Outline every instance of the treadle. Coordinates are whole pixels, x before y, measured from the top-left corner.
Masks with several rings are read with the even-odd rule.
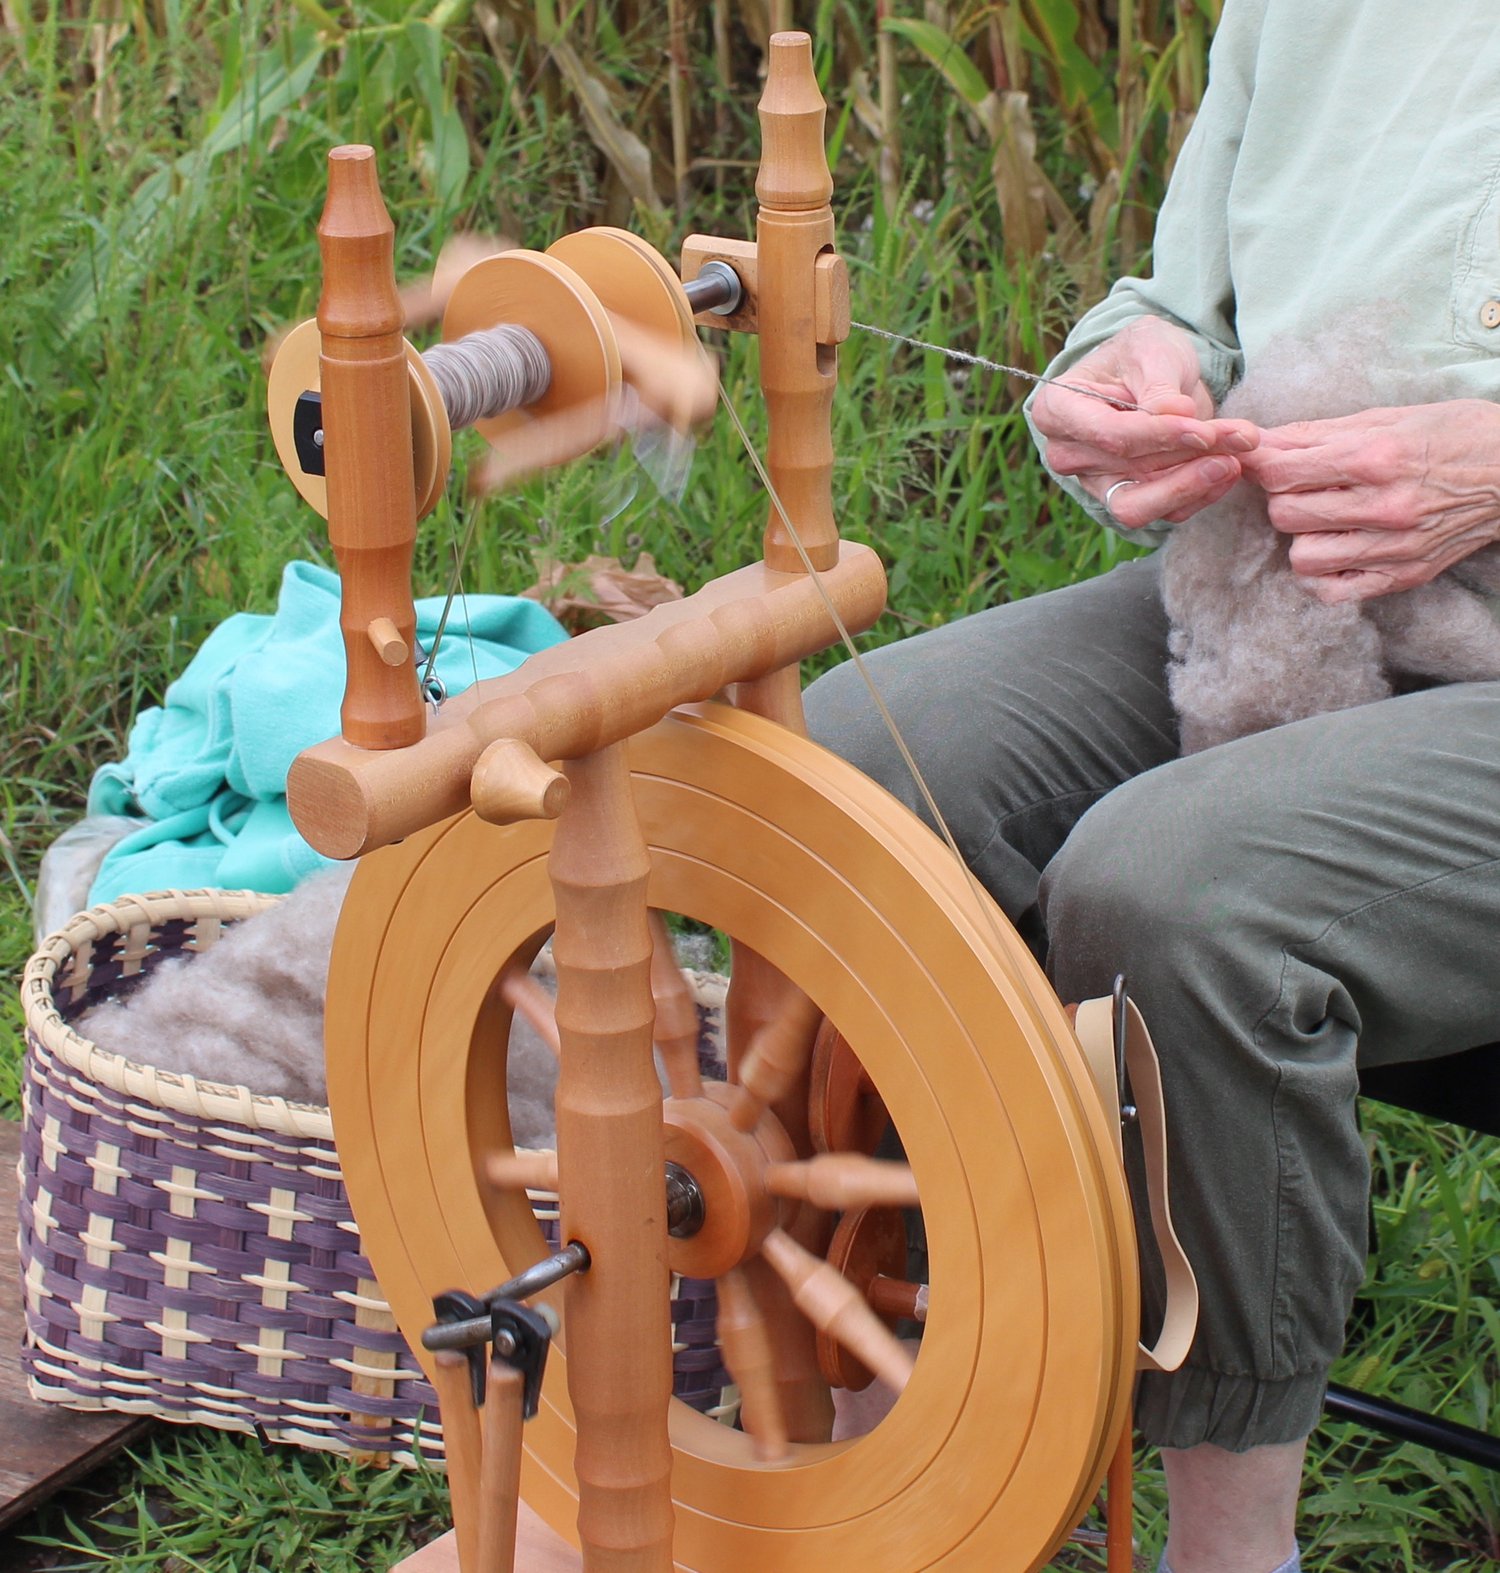
[[[564,1541],[522,1501],[520,1505],[517,1531],[515,1573],[581,1573],[582,1563],[580,1553]],[[455,1533],[450,1531],[394,1566],[390,1573],[457,1573],[459,1565]]]

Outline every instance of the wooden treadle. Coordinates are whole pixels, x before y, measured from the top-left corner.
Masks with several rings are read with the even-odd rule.
[[[20,1127],[13,1122],[0,1120],[0,1216],[5,1232],[0,1248],[0,1527],[11,1523],[90,1471],[151,1427],[151,1420],[106,1412],[79,1412],[36,1402],[27,1393],[19,1359],[23,1322],[20,1270],[14,1245],[18,1198],[17,1164],[20,1151]]]
[[[515,1573],[580,1573],[582,1564],[579,1552],[565,1542],[522,1501],[518,1518]],[[451,1531],[394,1566],[390,1573],[457,1573],[459,1566],[455,1536]]]

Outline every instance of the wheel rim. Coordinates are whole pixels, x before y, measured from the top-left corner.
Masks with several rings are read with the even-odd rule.
[[[807,991],[853,1043],[897,1123],[922,1195],[932,1269],[929,1320],[913,1379],[887,1420],[854,1443],[796,1447],[787,1464],[756,1464],[744,1438],[674,1402],[671,1415],[679,1565],[716,1571],[769,1566],[808,1573],[857,1554],[874,1570],[974,1566],[981,1555],[1040,1565],[1086,1506],[1124,1416],[1135,1336],[1136,1283],[1130,1213],[1098,1107],[1060,1008],[1012,931],[990,923],[960,872],[921,824],[841,761],[756,717],[709,706],[701,715],[675,715],[631,744],[637,803],[653,862],[649,901],[736,934]],[[483,1290],[537,1257],[539,1234],[522,1197],[492,1196],[474,1178],[481,1157],[509,1139],[502,1064],[509,1018],[493,982],[513,958],[528,962],[552,921],[545,824],[496,829],[466,814],[365,861],[344,910],[329,984],[329,1088],[346,1180],[373,1267],[410,1342],[430,1320],[431,1295],[452,1287]],[[562,1534],[573,1533],[572,1424],[565,1382],[566,1325],[539,1416],[527,1426],[523,1494]]]

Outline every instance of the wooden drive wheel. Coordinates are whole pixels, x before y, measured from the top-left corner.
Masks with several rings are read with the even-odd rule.
[[[946,851],[916,819],[839,759],[753,714],[713,706],[676,714],[630,742],[635,801],[650,854],[649,903],[729,932],[803,988],[850,1042],[894,1118],[919,1189],[931,1261],[930,1310],[915,1370],[894,1409],[871,1434],[846,1444],[794,1443],[782,1463],[762,1463],[752,1439],[669,1399],[676,1565],[705,1573],[814,1573],[855,1563],[868,1573],[1041,1566],[1083,1513],[1123,1425],[1134,1362],[1137,1285],[1132,1221],[1106,1121],[1061,1008],[1013,931],[990,917]],[[536,954],[555,918],[546,862],[554,826],[538,820],[500,828],[463,813],[363,860],[337,935],[328,1002],[329,1091],[349,1192],[375,1272],[410,1343],[431,1321],[432,1295],[455,1287],[481,1293],[546,1253],[524,1195],[496,1192],[482,1178],[488,1159],[510,1146],[504,1063],[510,1017],[496,980]],[[560,1533],[573,1538],[575,1425],[566,1382],[569,1283],[546,1293],[563,1324],[538,1416],[525,1427],[522,1496]]]

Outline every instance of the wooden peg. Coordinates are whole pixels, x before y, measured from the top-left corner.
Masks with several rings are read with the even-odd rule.
[[[415,615],[410,586],[416,515],[410,396],[402,309],[393,271],[393,227],[380,193],[373,150],[366,146],[341,146],[330,151],[328,196],[318,230],[323,262],[323,284],[317,318],[321,336],[320,372],[330,541],[342,576],[341,626],[347,659],[347,680],[341,715],[344,740],[362,749],[387,750],[411,745],[425,734],[425,713],[414,667],[408,662],[390,663],[369,632],[377,622],[388,623],[408,650],[415,638]]]
[[[477,816],[491,824],[504,825],[527,819],[557,819],[569,799],[569,785],[565,776],[542,761],[528,745],[514,738],[502,738],[488,745],[478,757],[471,776],[470,796]]]
[[[388,617],[382,616],[374,619],[367,628],[367,635],[372,646],[384,664],[391,667],[401,667],[411,659],[409,645],[402,637],[394,622]]]
[[[867,1297],[872,1309],[885,1319],[926,1322],[929,1300],[929,1286],[877,1275],[869,1284]]]
[[[757,1256],[744,1264],[747,1281],[766,1320],[778,1359],[777,1386],[789,1433],[794,1442],[825,1441],[831,1436],[834,1418],[833,1397],[819,1367],[816,1332],[794,1303],[790,1291],[768,1262]],[[737,939],[733,942],[730,984],[724,1007],[730,1081],[738,1084],[758,1039],[767,1031],[784,1025],[804,992],[749,945]],[[796,1077],[787,1095],[778,1100],[772,1110],[798,1156],[812,1155],[807,1126],[807,1078]],[[831,1232],[832,1219],[813,1208],[793,1208],[786,1225],[799,1243],[818,1254],[826,1248]],[[744,1120],[759,1102],[753,1094],[735,1085],[731,1110],[738,1102],[739,1118]]]

